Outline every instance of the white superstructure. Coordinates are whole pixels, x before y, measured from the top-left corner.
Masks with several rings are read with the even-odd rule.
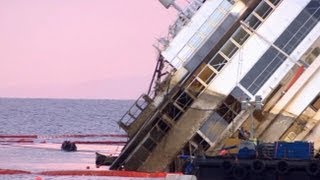
[[[168,62],[173,69],[167,75],[165,80],[157,84],[155,97],[145,95],[137,101],[119,123],[128,133],[130,137],[129,142],[111,168],[116,169],[122,166],[129,170],[152,171],[169,170],[174,166],[177,154],[184,152],[192,154],[200,150],[209,155],[214,155],[216,149],[222,147],[225,139],[237,136],[237,130],[241,127],[251,131],[251,136],[269,142],[280,140],[290,141],[301,140],[314,141],[317,151],[320,147],[319,134],[320,110],[320,56],[320,0],[211,0],[201,1],[195,0],[190,3],[199,2],[197,8],[192,11],[183,11],[176,5],[181,14],[173,27],[177,27],[163,48],[160,54],[160,60]],[[251,103],[251,108],[243,109],[244,103]]]

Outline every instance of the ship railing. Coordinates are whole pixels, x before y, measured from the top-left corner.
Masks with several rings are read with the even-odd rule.
[[[128,127],[128,126],[136,120],[140,114],[148,105],[152,100],[148,95],[144,94],[142,94],[133,104],[129,109],[121,118],[118,122],[118,124],[122,127],[123,125]]]
[[[171,38],[174,38],[179,32],[189,21],[193,16],[200,8],[205,2],[207,0],[192,0],[187,6],[183,8],[183,10],[179,13],[177,18],[169,27],[169,33],[171,36]]]

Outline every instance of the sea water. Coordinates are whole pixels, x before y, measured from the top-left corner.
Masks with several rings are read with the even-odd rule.
[[[133,102],[132,100],[78,100],[56,99],[24,99],[4,98],[0,98],[0,134],[34,134],[41,135],[64,134],[94,134],[117,133],[123,133],[116,123],[125,112],[126,112]]]
[[[0,179],[35,179],[37,172],[56,170],[85,170],[88,168],[91,170],[106,170],[106,167],[101,167],[97,169],[94,164],[95,160],[95,152],[100,152],[106,154],[113,152],[120,152],[119,145],[102,145],[78,144],[78,152],[65,152],[60,150],[61,142],[72,139],[69,135],[102,134],[125,134],[118,126],[117,122],[133,103],[133,100],[80,100],[58,99],[28,99],[0,98],[0,135],[37,135],[38,137],[34,143],[9,143],[4,141],[0,143],[0,169],[15,169],[29,171],[34,174],[28,175],[0,175]],[[124,178],[97,177],[47,176],[42,176],[42,179],[122,179]],[[75,140],[88,140],[90,141],[111,140],[107,137],[101,137],[97,136],[90,139],[80,138]],[[112,141],[117,139],[111,138]]]

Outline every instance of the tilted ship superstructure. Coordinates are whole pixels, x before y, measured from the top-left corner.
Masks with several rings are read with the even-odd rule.
[[[173,171],[177,168],[178,154],[192,154],[200,151],[208,155],[215,155],[224,145],[226,139],[235,137],[240,128],[249,130],[251,136],[263,141],[270,142],[279,140],[288,141],[313,141],[316,152],[320,147],[320,98],[319,94],[320,90],[320,0],[191,0],[189,5],[183,9],[172,1],[159,0],[166,8],[172,6],[179,10],[179,15],[177,20],[170,28],[168,37],[159,39],[161,46],[156,46],[159,50],[158,62],[153,83],[154,91],[142,95],[118,123],[129,134],[129,140],[119,156],[113,163],[110,168],[140,171]]]

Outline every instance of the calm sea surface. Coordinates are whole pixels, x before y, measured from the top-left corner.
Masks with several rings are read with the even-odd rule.
[[[76,100],[54,99],[26,99],[0,98],[0,135],[39,135],[32,143],[9,143],[5,141],[9,140],[2,137],[0,145],[0,169],[15,169],[33,172],[31,175],[0,175],[0,179],[34,179],[38,176],[37,172],[57,170],[86,170],[89,166],[91,170],[107,170],[107,167],[96,168],[94,163],[95,159],[95,151],[106,154],[114,152],[120,152],[121,150],[118,145],[82,144],[78,144],[78,151],[69,153],[60,150],[61,142],[68,140],[62,135],[109,134],[125,134],[118,126],[117,122],[120,118],[129,108],[133,102],[129,100]],[[92,177],[83,177],[61,176],[56,177],[42,176],[42,179],[61,179],[65,180],[78,179],[130,179],[128,178]],[[95,137],[94,139],[78,138],[77,141],[84,141],[114,140],[117,138]]]
[[[126,112],[133,102],[129,100],[76,100],[54,99],[24,99],[0,98],[0,134],[32,134],[41,135],[64,134],[95,134],[118,133],[123,133],[118,127],[116,121]]]

